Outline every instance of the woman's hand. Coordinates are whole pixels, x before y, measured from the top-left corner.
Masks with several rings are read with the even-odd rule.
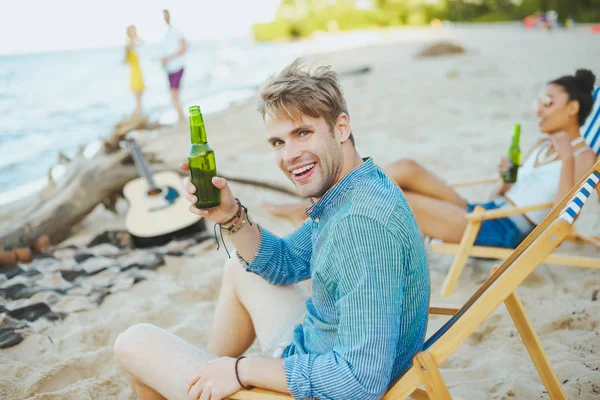
[[[216,177],[211,178],[214,186],[220,189],[221,205],[207,209],[199,209],[194,206],[197,201],[197,197],[195,196],[196,188],[191,182],[189,177],[185,177],[183,183],[186,193],[185,195],[186,199],[192,203],[189,208],[190,212],[200,215],[220,224],[228,220],[238,212],[238,206],[236,199],[224,178]],[[189,166],[188,162],[181,162],[179,165],[180,170],[189,171]]]
[[[500,176],[503,176],[509,169],[511,165],[511,164],[507,157],[501,157],[500,164],[499,162],[498,169]]]
[[[566,132],[560,132],[549,136],[553,146],[559,157],[563,161],[574,160],[574,154],[573,149],[571,145],[571,140]]]

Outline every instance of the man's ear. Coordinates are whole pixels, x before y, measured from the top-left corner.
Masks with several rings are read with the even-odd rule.
[[[339,135],[340,144],[346,142],[349,138],[351,134],[351,129],[348,115],[342,112],[338,117],[336,121],[335,130]]]
[[[579,101],[570,101],[568,105],[567,104],[567,109],[569,113],[569,116],[574,116],[578,114],[580,109],[580,106]]]

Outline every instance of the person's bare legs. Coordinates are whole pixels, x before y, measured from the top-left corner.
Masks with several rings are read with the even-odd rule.
[[[463,235],[467,225],[466,214],[466,209],[445,201],[406,191],[405,190],[404,194],[417,222],[422,234],[429,237],[437,238],[449,243],[459,243]]]
[[[221,291],[217,305],[207,349],[212,353],[221,356],[237,357],[243,354],[257,337],[263,350],[276,332],[281,329],[281,325],[289,319],[289,314],[305,303],[310,293],[310,280],[304,281],[295,285],[283,286],[272,285],[261,277],[244,269],[236,258],[231,258],[225,265],[225,273]],[[236,329],[231,328],[236,325]]]
[[[188,383],[198,366],[216,357],[197,347],[158,327],[148,324],[137,324],[120,334],[116,340],[114,348],[116,361],[128,380],[138,398],[142,400],[157,400],[167,399],[171,400],[188,399],[187,388]]]
[[[288,316],[304,303],[308,295],[306,288],[309,282],[288,286],[274,286],[255,274],[246,272],[236,259],[231,259],[226,263],[222,290],[218,302],[208,347],[211,351],[206,351],[185,341],[162,329],[149,324],[137,324],[118,336],[115,345],[115,356],[118,364],[125,374],[129,382],[140,399],[187,399],[187,384],[198,365],[220,356],[239,356],[250,346],[256,336],[263,347],[281,328],[281,324],[289,320]]]
[[[133,113],[133,116],[141,116],[142,114],[142,97],[143,91],[139,91],[134,93],[136,100],[136,107]]]
[[[250,315],[245,307],[242,303],[236,291],[238,278],[234,268],[243,269],[237,260],[231,259],[225,265],[225,271],[221,288],[213,320],[213,324],[211,330],[207,347],[208,351],[219,356],[237,357],[243,354],[252,344],[255,339],[256,335],[253,322]],[[231,329],[232,326],[236,326],[236,329]]]
[[[303,221],[307,218],[305,211],[310,205],[309,201],[305,199],[300,202],[296,203],[282,204],[274,204],[266,202],[261,202],[262,207],[263,207],[272,215],[276,217],[286,219],[296,227],[301,225]]]
[[[178,115],[178,123],[183,123],[187,120],[186,119],[180,100],[180,93],[179,89],[175,88],[171,88],[171,94],[173,106],[174,106]]]
[[[455,205],[464,209],[467,207],[467,203],[456,191],[437,176],[426,169],[414,160],[408,159],[401,159],[384,167],[386,173],[401,189],[415,193],[442,200]]]

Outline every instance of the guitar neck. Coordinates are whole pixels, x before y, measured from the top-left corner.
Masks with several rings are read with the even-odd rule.
[[[139,175],[144,178],[147,182],[150,190],[157,189],[157,187],[153,179],[153,175],[151,170],[136,141],[129,139],[130,151],[135,165]]]

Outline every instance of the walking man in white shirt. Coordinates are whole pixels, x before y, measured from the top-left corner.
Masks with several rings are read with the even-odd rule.
[[[163,68],[167,71],[170,87],[173,105],[178,113],[178,117],[179,123],[186,120],[180,100],[180,84],[184,69],[184,55],[187,50],[187,44],[182,31],[178,28],[171,25],[170,13],[166,8],[163,12],[164,19],[168,26],[168,30],[162,45],[162,54],[163,56],[161,60]]]

